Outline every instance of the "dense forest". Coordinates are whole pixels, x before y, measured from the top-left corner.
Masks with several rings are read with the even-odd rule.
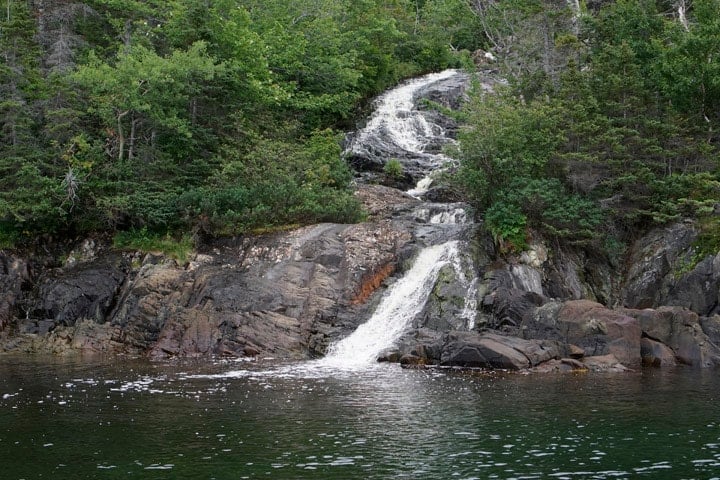
[[[355,221],[362,214],[349,186],[352,174],[341,158],[341,133],[351,127],[365,101],[403,78],[459,64],[451,49],[475,49],[475,20],[465,2],[350,0],[89,0],[5,0],[0,18],[0,171],[0,231],[5,245],[40,236],[73,236],[97,232],[132,232],[139,236],[180,232],[238,233],[254,228],[325,221]]]
[[[683,218],[697,218],[701,230],[698,257],[720,250],[720,159],[718,152],[720,117],[720,0],[672,1],[621,1],[613,2],[563,2],[551,7],[550,2],[515,2],[519,7],[486,36],[504,56],[508,86],[492,95],[475,94],[469,104],[462,144],[463,171],[459,177],[472,201],[484,215],[487,226],[506,249],[522,249],[534,230],[548,237],[595,247],[617,260],[629,242],[649,228]]]
[[[373,96],[404,78],[450,67],[495,69],[508,83],[490,95],[477,88],[458,118],[463,124],[457,156],[461,163],[453,182],[474,207],[501,246],[508,250],[522,249],[533,232],[619,254],[626,242],[648,227],[688,216],[700,219],[705,249],[720,248],[717,208],[720,197],[720,161],[717,152],[720,122],[720,0],[586,2],[537,0],[2,0],[0,27],[0,246],[18,245],[35,238],[69,238],[107,231],[118,239],[189,238],[190,234],[226,235],[323,221],[354,222],[364,215],[351,189],[352,172],[341,157],[342,132],[352,129]],[[476,51],[490,51],[496,60],[487,65]]]

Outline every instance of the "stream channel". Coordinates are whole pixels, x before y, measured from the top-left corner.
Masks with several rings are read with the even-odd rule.
[[[472,225],[463,205],[423,202],[416,215],[428,217],[423,227],[426,241],[410,268],[388,288],[372,316],[352,334],[333,345],[324,359],[284,365],[271,359],[256,361],[202,360],[162,363],[123,359],[67,359],[5,356],[0,359],[0,461],[3,479],[65,478],[70,479],[150,478],[155,479],[356,479],[437,479],[720,478],[720,380],[713,371],[655,370],[620,374],[532,375],[462,371],[449,369],[415,370],[374,361],[405,332],[422,309],[439,270],[451,264],[467,293],[466,305],[459,307],[456,328],[472,329],[476,280],[470,275],[462,251]],[[417,79],[390,91],[378,99],[376,112],[349,144],[350,154],[400,160],[417,184],[408,194],[421,198],[432,188],[432,172],[445,166],[450,159],[442,154],[442,146],[452,141],[430,115],[418,114],[416,92],[438,83],[457,81],[463,73],[447,71]]]

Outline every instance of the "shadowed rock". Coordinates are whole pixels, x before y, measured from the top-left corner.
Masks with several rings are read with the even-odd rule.
[[[640,362],[640,348],[641,330],[638,320],[621,312],[610,310],[597,303],[586,300],[564,302],[564,304],[553,302],[538,308],[532,317],[523,322],[521,329],[523,338],[555,340],[567,344],[573,344],[583,348],[586,356],[594,356],[612,354],[622,363],[627,366],[637,366]]]

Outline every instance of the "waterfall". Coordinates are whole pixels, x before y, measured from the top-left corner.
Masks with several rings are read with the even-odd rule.
[[[362,148],[372,141],[368,138],[380,131],[384,137],[402,150],[414,154],[422,154],[429,140],[444,135],[439,126],[430,123],[422,113],[415,108],[415,96],[418,89],[432,83],[449,78],[457,74],[457,70],[445,70],[445,71],[428,75],[415,79],[380,96],[377,103],[377,107],[370,120],[355,141],[355,147]]]
[[[414,322],[423,311],[444,267],[449,266],[455,271],[454,279],[467,293],[464,308],[457,312],[458,328],[474,328],[476,304],[477,279],[467,279],[467,263],[461,253],[461,241],[457,239],[470,223],[463,204],[436,204],[424,203],[414,217],[422,233],[415,232],[428,246],[420,250],[411,268],[385,291],[376,309],[368,321],[360,325],[352,334],[329,347],[326,357],[318,361],[315,366],[346,370],[360,369],[374,363],[380,354],[393,346],[396,341],[412,327]],[[417,187],[407,193],[420,198],[430,187],[433,172],[452,159],[437,152],[440,146],[452,141],[436,117],[416,108],[417,99],[429,90],[437,91],[465,74],[455,70],[448,70],[415,79],[385,93],[376,101],[376,109],[365,127],[353,139],[345,153],[372,158],[383,163],[395,157],[407,168],[414,168],[414,178],[422,178]]]
[[[411,269],[387,290],[371,318],[365,323],[359,326],[351,335],[331,346],[328,355],[321,361],[326,364],[345,368],[360,367],[374,362],[380,353],[391,346],[408,328],[415,317],[421,313],[442,267],[455,262],[459,252],[459,241],[451,241],[446,243],[425,248],[418,255]]]
[[[442,166],[454,160],[440,152],[443,145],[454,142],[446,130],[447,124],[439,120],[438,113],[418,108],[417,101],[429,88],[437,92],[466,80],[468,76],[460,71],[451,69],[414,79],[395,88],[378,97],[375,103],[376,108],[364,128],[353,137],[345,153],[348,158],[363,159],[373,164],[375,168],[386,164],[389,159],[396,159],[401,163],[405,172],[418,182],[416,187],[407,193],[418,198],[427,192],[433,181],[433,172],[437,173]]]

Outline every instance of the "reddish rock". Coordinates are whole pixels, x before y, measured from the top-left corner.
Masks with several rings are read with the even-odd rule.
[[[554,340],[581,348],[584,356],[594,356],[612,354],[624,365],[634,367],[640,365],[640,348],[641,330],[638,320],[619,311],[610,310],[598,303],[586,300],[567,301],[563,304],[551,303],[537,309],[536,313],[522,324],[523,338]],[[577,357],[581,354],[576,348],[573,355]]]
[[[655,341],[648,338],[642,338],[641,343],[641,355],[643,365],[658,367],[674,366],[677,365],[675,355],[672,349],[660,342]]]

